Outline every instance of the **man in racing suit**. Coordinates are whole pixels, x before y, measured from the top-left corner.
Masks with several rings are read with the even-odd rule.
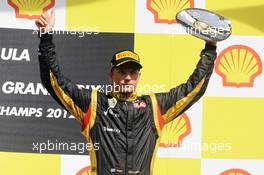
[[[178,86],[165,93],[154,93],[147,95],[137,96],[135,90],[140,74],[139,70],[142,68],[138,55],[131,51],[121,51],[114,55],[111,61],[110,76],[112,83],[119,85],[119,91],[114,87],[112,93],[107,94],[99,92],[95,90],[80,89],[63,75],[57,61],[54,44],[52,40],[53,36],[47,33],[40,36],[39,55],[40,70],[42,83],[51,95],[57,102],[74,116],[82,124],[82,132],[90,144],[99,143],[99,150],[93,148],[89,151],[91,162],[91,174],[96,175],[109,175],[113,174],[132,175],[152,175],[154,163],[160,139],[162,128],[168,123],[184,112],[204,94],[210,77],[212,73],[216,56],[216,45],[207,43],[206,44],[200,55],[200,59],[193,73],[185,83]],[[48,15],[43,15],[36,21],[37,27],[46,27],[50,21]]]

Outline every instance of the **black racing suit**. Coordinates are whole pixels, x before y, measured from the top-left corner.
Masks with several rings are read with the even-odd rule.
[[[86,137],[88,142],[92,144],[97,143],[100,145],[98,150],[93,149],[89,151],[91,162],[91,170],[93,175],[112,175],[116,174],[129,175],[149,175],[153,174],[153,167],[157,149],[160,141],[160,136],[163,126],[170,122],[186,110],[204,94],[210,77],[212,73],[216,56],[216,46],[206,44],[205,49],[201,52],[199,61],[193,73],[189,78],[187,82],[176,87],[165,93],[161,93],[139,96],[133,95],[129,97],[123,97],[119,93],[106,94],[93,90],[82,89],[78,87],[65,77],[62,74],[56,58],[55,47],[52,41],[52,35],[47,34],[42,35],[39,47],[39,59],[42,83],[51,95],[57,102],[74,116],[82,125],[82,132]]]

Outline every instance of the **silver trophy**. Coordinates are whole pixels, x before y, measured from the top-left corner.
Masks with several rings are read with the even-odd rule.
[[[189,8],[181,11],[177,13],[176,18],[177,23],[181,25],[185,30],[188,33],[193,35],[206,41],[215,42],[221,41],[226,39],[231,35],[232,31],[231,25],[229,20],[228,19],[213,12],[204,9],[194,8]]]

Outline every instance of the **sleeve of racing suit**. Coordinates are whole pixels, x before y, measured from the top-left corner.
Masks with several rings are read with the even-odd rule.
[[[52,40],[53,36],[50,34],[44,34],[40,36],[39,52],[39,56],[40,72],[41,80],[43,85],[48,91],[53,98],[64,108],[73,115],[76,119],[82,123],[91,101],[91,96],[92,92],[89,90],[79,88],[76,84],[73,83],[62,74],[60,67],[56,58],[55,46]]]
[[[217,54],[216,51],[216,46],[212,45],[206,44],[200,55],[200,59],[194,71],[187,81],[187,82],[176,87],[171,89],[169,92],[163,93],[155,93],[160,112],[164,122],[164,124],[168,123],[174,119],[185,111],[193,104],[202,97],[206,89],[211,75],[213,71],[214,66],[214,62]]]

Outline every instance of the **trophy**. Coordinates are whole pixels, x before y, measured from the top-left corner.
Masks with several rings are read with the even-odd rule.
[[[181,25],[185,30],[186,32],[206,41],[212,42],[216,42],[221,41],[226,39],[230,36],[232,32],[232,28],[229,20],[226,18],[213,12],[204,9],[194,8],[187,8],[177,13],[176,18],[177,23]]]

